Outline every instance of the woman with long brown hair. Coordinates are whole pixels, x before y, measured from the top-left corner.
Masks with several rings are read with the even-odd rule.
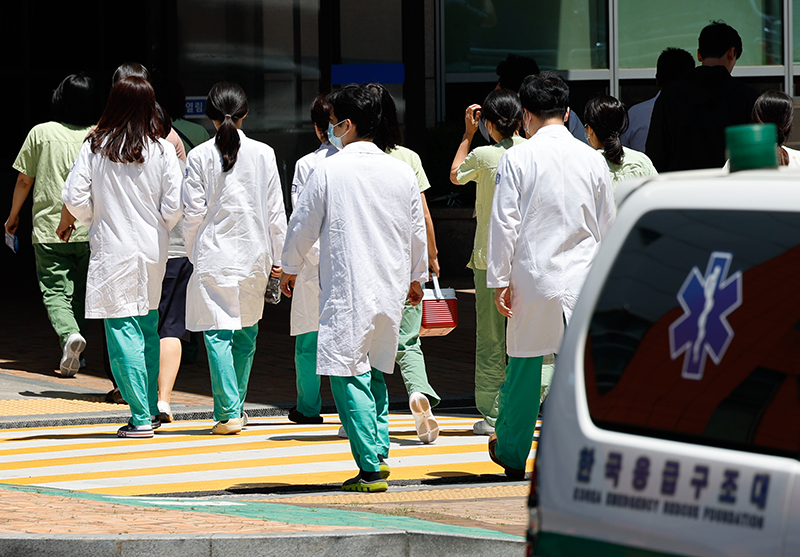
[[[168,233],[181,216],[180,195],[182,176],[173,145],[163,139],[163,126],[156,112],[155,94],[149,83],[140,77],[125,77],[113,86],[106,107],[95,129],[89,134],[67,179],[62,197],[66,210],[88,228],[91,251],[87,284],[86,317],[104,319],[112,372],[124,398],[130,404],[132,416],[128,424],[117,431],[120,437],[152,437],[154,427],[158,427],[157,388],[159,365],[158,307],[168,251]],[[62,239],[68,238],[71,225],[69,214],[63,216],[57,232]]]

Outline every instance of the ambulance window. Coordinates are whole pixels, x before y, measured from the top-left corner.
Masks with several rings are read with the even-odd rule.
[[[614,264],[595,309],[586,342],[585,363],[586,391],[591,418],[598,427],[663,438],[796,457],[800,454],[800,214],[776,212],[665,210],[646,213],[632,230]]]

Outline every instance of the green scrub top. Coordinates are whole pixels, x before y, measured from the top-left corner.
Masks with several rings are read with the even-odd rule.
[[[387,151],[389,155],[410,165],[414,171],[418,182],[420,192],[423,192],[431,187],[422,165],[419,155],[415,152],[402,146],[396,146],[395,148]]]
[[[467,266],[472,269],[486,270],[487,266],[486,258],[488,247],[488,235],[490,215],[496,180],[497,168],[501,157],[508,149],[525,141],[520,135],[513,135],[493,145],[478,147],[472,150],[457,170],[457,181],[462,185],[472,181],[477,182],[476,193],[476,209],[477,225],[472,255]]]
[[[33,194],[33,222],[32,243],[62,243],[55,233],[61,217],[61,193],[66,179],[77,157],[81,146],[92,126],[83,127],[57,122],[47,122],[36,126],[30,131],[12,166],[16,170],[34,179]],[[88,242],[88,234],[86,228],[77,221],[70,242]]]
[[[615,191],[617,183],[628,178],[648,176],[653,176],[659,174],[650,159],[643,153],[623,146],[624,157],[621,165],[614,164],[606,159],[612,179],[612,184]],[[604,151],[600,148],[599,152],[604,155]]]

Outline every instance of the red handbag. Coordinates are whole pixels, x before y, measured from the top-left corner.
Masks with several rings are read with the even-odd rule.
[[[433,273],[432,278],[434,289],[423,289],[422,309],[422,323],[419,336],[445,336],[456,327],[458,322],[456,293],[454,289],[450,288],[440,289],[437,275]]]

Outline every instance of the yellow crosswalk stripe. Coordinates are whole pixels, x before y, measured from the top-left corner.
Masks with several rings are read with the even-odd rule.
[[[55,487],[115,495],[141,495],[221,490],[248,487],[268,488],[284,485],[337,484],[353,476],[357,471],[347,440],[337,437],[339,424],[334,417],[326,416],[327,423],[319,425],[298,425],[287,422],[285,418],[252,418],[246,429],[237,436],[211,436],[209,422],[178,422],[164,425],[152,439],[120,439],[116,437],[116,425],[79,426],[0,431],[0,483]],[[417,480],[502,473],[502,469],[489,460],[486,448],[487,438],[471,433],[475,417],[438,416],[441,432],[436,444],[424,445],[417,439],[412,416],[392,414],[390,418],[391,453],[388,461],[392,469],[391,480]]]

